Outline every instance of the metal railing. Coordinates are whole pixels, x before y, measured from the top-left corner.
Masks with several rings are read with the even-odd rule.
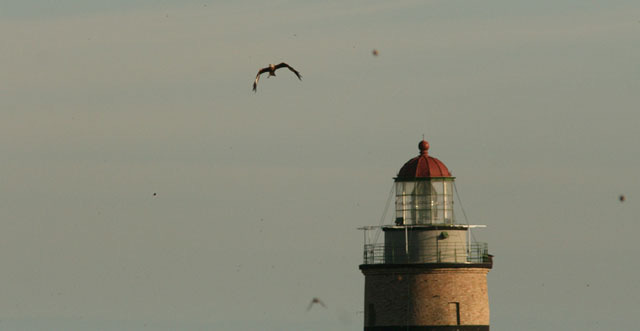
[[[429,245],[411,246],[407,249],[404,245],[368,244],[364,245],[363,264],[395,264],[440,263],[486,263],[491,262],[491,258],[488,252],[488,243],[472,243],[468,246],[467,243],[441,243],[439,244]]]

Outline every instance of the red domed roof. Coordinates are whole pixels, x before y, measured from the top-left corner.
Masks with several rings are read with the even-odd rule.
[[[419,144],[420,155],[406,162],[400,170],[395,180],[409,180],[419,178],[442,177],[452,177],[446,166],[441,161],[436,158],[428,156],[429,143],[423,139]]]

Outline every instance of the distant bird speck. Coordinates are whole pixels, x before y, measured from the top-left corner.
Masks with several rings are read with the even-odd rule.
[[[619,201],[622,202],[623,202],[627,199],[626,198],[624,195],[620,195],[619,197]]]
[[[374,56],[378,56],[379,54],[378,50],[377,49],[373,49],[372,53]]]
[[[155,192],[154,191],[153,196],[157,196],[157,193]]]
[[[311,300],[311,301],[307,309],[308,312],[312,307],[314,304],[318,304],[325,308],[327,308],[326,306],[319,298],[315,297]]]
[[[266,72],[269,74],[268,77],[275,76],[275,71],[278,69],[286,67],[290,70],[301,80],[301,76],[298,71],[294,69],[294,68],[283,62],[277,65],[269,64],[269,66],[264,68],[260,69],[257,74],[255,80],[253,84],[253,91],[256,92],[257,90],[257,84],[260,78],[261,74]]]

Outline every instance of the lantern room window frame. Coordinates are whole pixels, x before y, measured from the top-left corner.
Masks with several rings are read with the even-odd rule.
[[[420,224],[431,225],[451,225],[455,223],[453,203],[454,199],[454,192],[453,183],[456,177],[429,177],[425,178],[395,179],[396,213],[396,225],[416,225]]]

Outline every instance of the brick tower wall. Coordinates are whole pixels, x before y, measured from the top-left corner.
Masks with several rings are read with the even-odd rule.
[[[365,275],[365,330],[381,330],[401,326],[408,326],[412,329],[439,330],[456,330],[445,326],[466,325],[470,328],[457,328],[461,330],[489,330],[489,303],[486,276],[489,268],[425,268],[408,267],[404,268],[362,268]],[[422,328],[428,326],[432,328]]]

